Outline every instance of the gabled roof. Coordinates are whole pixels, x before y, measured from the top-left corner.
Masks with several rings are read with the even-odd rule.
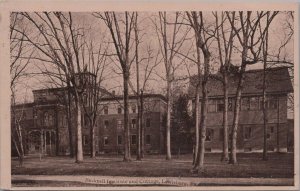
[[[267,90],[266,88],[267,93],[272,94],[289,93],[293,92],[293,88],[290,75],[287,67],[277,67],[275,68],[269,68],[266,72],[266,82]],[[258,69],[256,70],[250,70],[245,72],[244,77],[244,83],[242,91],[242,95],[255,95],[262,94],[263,88],[263,69]],[[223,87],[222,82],[218,79],[220,79],[222,74],[218,73],[210,76],[208,83],[208,96],[215,97],[223,96]],[[235,96],[238,81],[238,77],[235,75],[230,75],[228,81],[228,92],[229,96]],[[190,81],[189,93],[190,97],[194,97],[195,93],[195,85],[197,81],[197,76],[193,76]],[[200,93],[201,91],[201,85],[200,87]]]

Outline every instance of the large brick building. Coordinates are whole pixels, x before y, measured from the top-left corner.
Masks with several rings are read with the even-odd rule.
[[[66,88],[51,88],[45,89],[33,90],[34,101],[31,103],[17,105],[11,110],[16,112],[11,117],[17,116],[20,121],[23,134],[23,144],[25,148],[25,154],[43,153],[49,155],[64,155],[70,153],[69,144],[69,138],[68,123],[64,97],[66,93]],[[122,153],[124,148],[123,122],[124,118],[123,111],[123,97],[109,93],[103,90],[99,104],[98,117],[96,122],[95,137],[96,153]],[[164,152],[164,129],[163,120],[166,102],[164,96],[157,94],[143,94],[144,116],[144,147],[146,153],[160,153]],[[129,98],[129,117],[130,141],[132,153],[136,152],[137,138],[137,130],[136,126],[137,120],[137,97],[131,95]],[[86,122],[84,115],[82,115],[83,123],[82,131],[83,135],[83,146],[85,155],[90,152],[90,129]],[[71,123],[73,133],[72,137],[75,149],[75,144],[76,120],[72,119]],[[91,82],[93,82],[93,75],[90,74],[85,76]]]
[[[289,74],[288,68],[284,67],[270,68],[266,71],[267,99],[267,143],[269,151],[275,151],[279,148],[279,151],[287,151],[288,142],[292,135],[289,132],[287,115],[288,109],[288,95],[293,92],[293,87],[291,82],[291,78]],[[262,151],[263,145],[263,115],[262,104],[263,70],[257,69],[259,70],[250,70],[245,73],[245,80],[242,95],[237,142],[237,148],[239,152]],[[223,86],[221,81],[216,77],[220,74],[216,74],[215,77],[210,77],[208,84],[208,95],[209,97],[207,109],[207,126],[205,148],[207,152],[221,152],[222,148],[223,125],[222,127],[224,106],[223,99]],[[228,84],[229,103],[228,108],[228,123],[230,129],[232,127],[236,87],[238,82],[237,77],[233,75],[229,77]],[[189,94],[194,104],[195,87],[196,77],[191,79],[191,85],[189,89]]]
[[[33,90],[34,100],[32,103],[23,104],[15,106],[13,111],[16,111],[14,115],[20,119],[23,130],[23,140],[25,148],[25,154],[42,153],[50,155],[64,155],[70,153],[69,144],[69,134],[65,106],[62,101],[66,92],[64,88],[52,88],[48,89]],[[288,123],[287,115],[288,95],[293,92],[293,89],[288,69],[284,67],[279,67],[267,70],[267,105],[268,131],[267,138],[269,151],[287,151],[291,144],[293,135]],[[263,124],[262,101],[262,70],[250,70],[245,73],[245,78],[244,87],[242,93],[237,143],[237,147],[239,152],[261,151],[263,146]],[[123,153],[124,142],[123,127],[123,97],[103,91],[104,94],[99,105],[98,119],[96,124],[95,133],[96,153]],[[159,94],[144,94],[144,118],[143,122],[145,130],[144,137],[144,145],[146,153],[164,153],[165,149],[165,122],[166,102],[165,97]],[[207,127],[205,148],[207,152],[221,152],[223,131],[222,127],[224,106],[223,101],[222,82],[214,78],[210,78],[208,85],[208,92],[209,98],[207,110]],[[137,112],[136,97],[131,95],[129,98],[129,122],[131,150],[135,154],[137,141],[137,131],[136,124]],[[229,99],[228,126],[231,128],[233,117],[234,102],[237,80],[235,76],[230,76],[228,85]],[[83,115],[83,146],[85,155],[90,152],[90,130]],[[188,92],[192,103],[194,102],[195,88],[194,86],[196,78],[191,78],[190,87]],[[73,135],[74,149],[75,147],[75,134],[76,120],[72,119]],[[172,152],[177,152],[176,145],[173,141],[172,146]],[[187,151],[191,152],[192,145],[186,145]],[[87,75],[91,82],[93,82],[93,76]],[[172,134],[177,133],[171,130]]]

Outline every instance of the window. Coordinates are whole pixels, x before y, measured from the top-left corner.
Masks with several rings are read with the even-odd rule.
[[[268,100],[267,108],[270,109],[277,109],[277,99],[273,97]]]
[[[146,144],[149,145],[150,145],[151,141],[151,139],[150,135],[146,135]]]
[[[88,144],[87,141],[87,139],[85,135],[83,135],[83,144],[84,146]]]
[[[275,97],[267,97],[266,100],[266,109],[277,109],[278,105],[278,99]],[[262,111],[263,108],[263,97],[260,97],[260,102],[259,106]]]
[[[250,110],[250,101],[249,97],[244,97],[246,98],[242,98],[241,101],[241,110],[244,111]]]
[[[132,128],[135,129],[136,127],[136,119],[132,119],[131,122]]]
[[[223,141],[224,133],[224,129],[222,128],[224,127],[220,128],[219,135],[219,140],[222,141]]]
[[[106,120],[104,122],[104,128],[108,128],[109,126],[109,122],[110,121]]]
[[[26,118],[27,117],[25,112],[22,112],[22,119],[25,120]]]
[[[132,113],[136,113],[136,106],[134,105],[132,105],[131,110],[132,108]]]
[[[118,106],[118,114],[121,114],[122,112],[122,110],[121,106]]]
[[[62,122],[63,126],[67,126],[67,122],[68,124],[67,119],[67,115],[64,114],[62,118]]]
[[[252,128],[250,127],[244,127],[244,139],[250,139],[252,135]]]
[[[251,97],[250,100],[250,109],[253,110],[258,110],[259,108],[259,97]]]
[[[215,100],[208,100],[208,112],[216,112],[216,104]]]
[[[96,147],[98,147],[99,139],[98,141],[98,136],[95,136],[95,140],[94,138]]]
[[[270,129],[270,133],[274,133],[274,126],[272,126],[268,129]]]
[[[117,123],[117,127],[118,129],[122,129],[123,128],[122,121],[123,120],[118,120]]]
[[[217,100],[217,112],[221,112],[224,111],[224,104],[223,100]]]
[[[104,114],[108,114],[108,106],[104,106],[103,111],[104,109]]]
[[[205,141],[212,141],[214,132],[214,130],[212,129],[207,128],[206,130],[206,134]]]
[[[51,136],[49,131],[44,132],[46,133],[46,145],[49,145],[50,143],[50,136]]]
[[[46,126],[50,126],[54,125],[54,119],[52,114],[48,114],[48,112],[45,112],[44,115],[44,125]]]
[[[263,97],[259,97],[259,109],[262,110],[263,110]]]
[[[136,135],[131,135],[131,144],[134,145],[136,144],[137,139]]]
[[[150,127],[151,123],[150,118],[147,118],[146,121],[146,127]]]
[[[270,139],[272,135],[274,132],[274,126],[270,126],[269,128],[268,126],[267,139]]]
[[[109,143],[108,137],[104,137],[104,145],[108,145]]]
[[[122,135],[118,135],[117,139],[117,143],[118,145],[122,145]]]
[[[83,99],[84,105],[87,105],[88,101],[88,99],[86,98],[88,98],[86,93],[83,94]]]

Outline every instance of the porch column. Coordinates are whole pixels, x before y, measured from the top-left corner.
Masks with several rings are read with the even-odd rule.
[[[40,133],[40,154],[43,155],[43,130],[41,130]]]
[[[49,151],[50,149],[50,156],[52,154],[51,143],[51,137],[52,131],[49,131],[49,140],[50,146]]]
[[[46,155],[47,153],[47,146],[46,148],[47,144],[46,146],[47,141],[46,140],[47,136],[45,135],[47,135],[47,131],[44,131],[44,142],[45,150],[44,151]]]

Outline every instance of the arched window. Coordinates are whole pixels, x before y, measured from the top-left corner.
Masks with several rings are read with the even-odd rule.
[[[65,125],[65,121],[66,115],[63,113],[65,112],[59,112],[58,115],[58,120],[57,118],[59,126],[64,127],[62,126],[67,126]]]
[[[121,114],[122,112],[122,107],[120,106],[118,106],[118,114]]]
[[[49,126],[49,116],[48,112],[45,112],[44,115],[44,121],[43,119],[44,123],[44,126]]]

